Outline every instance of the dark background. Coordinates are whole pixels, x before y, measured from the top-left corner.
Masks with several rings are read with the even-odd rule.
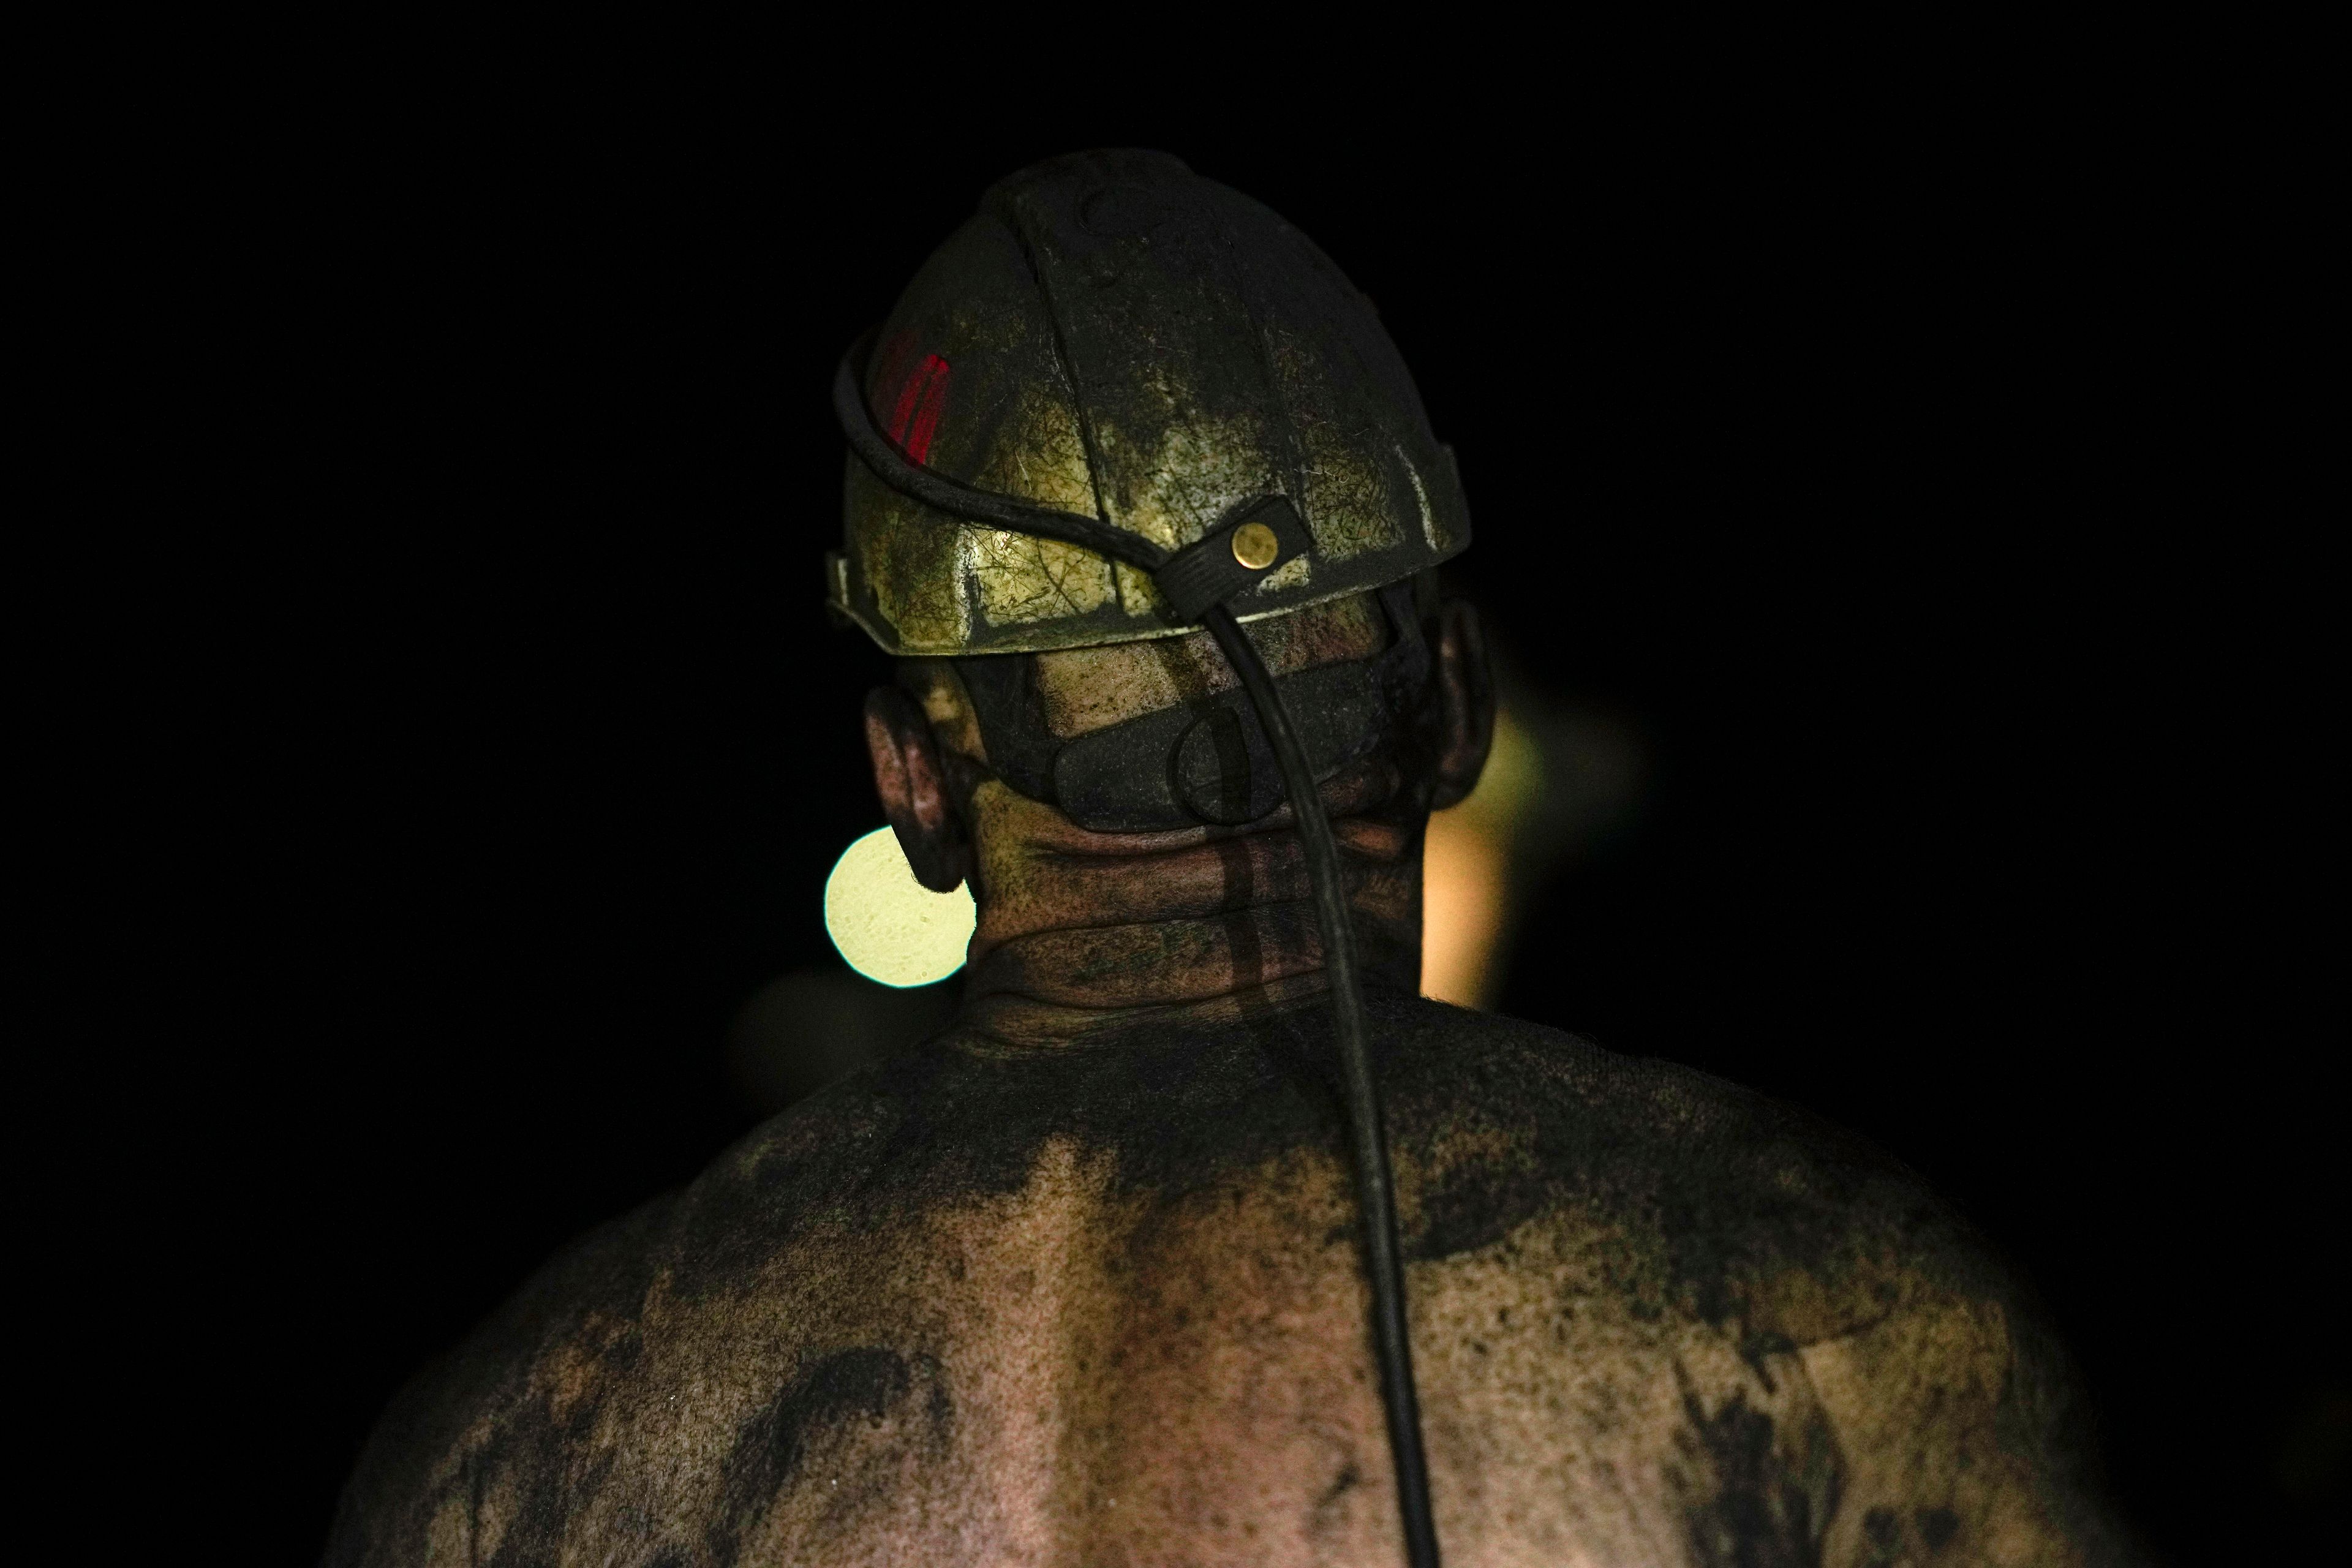
[[[1369,110],[1343,130],[1267,134],[1265,115],[1101,118],[1031,131],[937,96],[843,119],[616,83],[559,95],[383,101],[315,148],[280,117],[221,153],[158,152],[182,203],[165,238],[218,281],[174,302],[187,346],[170,384],[214,420],[225,524],[180,559],[208,608],[159,681],[188,781],[180,937],[208,975],[191,1025],[231,1092],[210,1137],[241,1181],[223,1227],[247,1303],[227,1365],[261,1432],[242,1454],[291,1553],[311,1551],[380,1405],[571,1235],[688,1177],[761,1114],[724,1061],[730,1021],[776,975],[833,965],[817,900],[838,850],[877,824],[856,727],[879,655],[820,614],[819,553],[836,537],[840,452],[824,400],[834,360],[1001,173],[1085,144],[1160,144],[1290,216],[1373,295],[1465,474],[1478,542],[1454,572],[1531,689],[1622,726],[1648,760],[1633,811],[1536,891],[1501,1007],[1757,1086],[1850,1123],[1922,1171],[2007,1247],[2071,1337],[2102,1412],[2117,1489],[2154,1539],[2183,1553],[2305,1540],[2345,1482],[2347,1383],[2333,1344],[2337,1116],[2314,1081],[2341,1034],[2319,1006],[2317,724],[2299,688],[2319,650],[2268,467],[2236,460],[2264,388],[2239,352],[2270,330],[2228,257],[2252,239],[2248,194],[2170,107],[2105,113],[1977,101],[1557,106],[1530,100],[1447,122]]]

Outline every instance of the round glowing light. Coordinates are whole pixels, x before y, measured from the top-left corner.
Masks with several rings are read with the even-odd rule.
[[[858,838],[843,853],[826,880],[824,912],[828,933],[847,963],[868,978],[899,988],[942,981],[961,967],[976,921],[976,906],[967,885],[940,895],[917,881],[891,829],[886,826]]]

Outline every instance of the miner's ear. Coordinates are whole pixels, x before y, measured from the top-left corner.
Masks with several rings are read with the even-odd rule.
[[[971,842],[950,794],[942,751],[920,706],[906,692],[892,686],[869,690],[864,707],[866,734],[880,803],[918,881],[937,892],[950,892],[969,877],[971,868]]]
[[[1433,810],[1453,805],[1473,790],[1486,761],[1494,729],[1494,695],[1486,649],[1476,612],[1469,604],[1454,600],[1439,609],[1434,666],[1439,717]]]

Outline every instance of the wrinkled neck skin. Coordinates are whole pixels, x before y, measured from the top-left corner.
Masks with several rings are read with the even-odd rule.
[[[1287,806],[1246,828],[1127,835],[1088,834],[1055,811],[988,777],[970,798],[976,836],[978,924],[969,952],[963,1020],[1008,1046],[1069,1045],[1145,1015],[1223,1018],[1321,996],[1326,985],[1321,942],[1302,845]],[[1422,834],[1427,809],[1416,810],[1392,763],[1369,762],[1322,787],[1340,853],[1366,984],[1413,992],[1419,979]]]
[[[1008,1047],[1074,1045],[1145,1016],[1214,1020],[1312,1001],[1326,990],[1321,942],[1303,847],[1287,805],[1253,825],[1131,834],[1089,833],[1051,805],[1024,796],[985,771],[985,746],[951,666],[925,660],[913,683],[949,753],[971,845],[978,926],[969,950],[962,1021]],[[1321,786],[1343,868],[1366,984],[1417,993],[1420,969],[1421,853],[1432,792],[1422,770],[1376,753]],[[1039,684],[1054,730],[1074,734],[1234,682],[1204,637],[1040,656]],[[1276,673],[1376,653],[1385,637],[1365,603],[1344,604],[1270,623],[1259,636],[1261,651]]]

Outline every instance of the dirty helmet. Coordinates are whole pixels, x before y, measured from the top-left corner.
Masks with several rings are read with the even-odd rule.
[[[852,367],[874,426],[910,463],[972,489],[1089,518],[1172,553],[1195,544],[1258,497],[1285,501],[1312,544],[1272,558],[1231,605],[1243,622],[1402,582],[1461,552],[1471,532],[1451,450],[1435,440],[1412,380],[1369,301],[1312,242],[1268,209],[1160,153],[1084,153],[1035,165],[991,187],[974,216],[930,257]],[[844,549],[827,556],[829,604],[893,656],[934,657],[1031,652],[1181,635],[1195,629],[1144,570],[1076,545],[973,523],[891,488],[854,454],[845,464]]]

